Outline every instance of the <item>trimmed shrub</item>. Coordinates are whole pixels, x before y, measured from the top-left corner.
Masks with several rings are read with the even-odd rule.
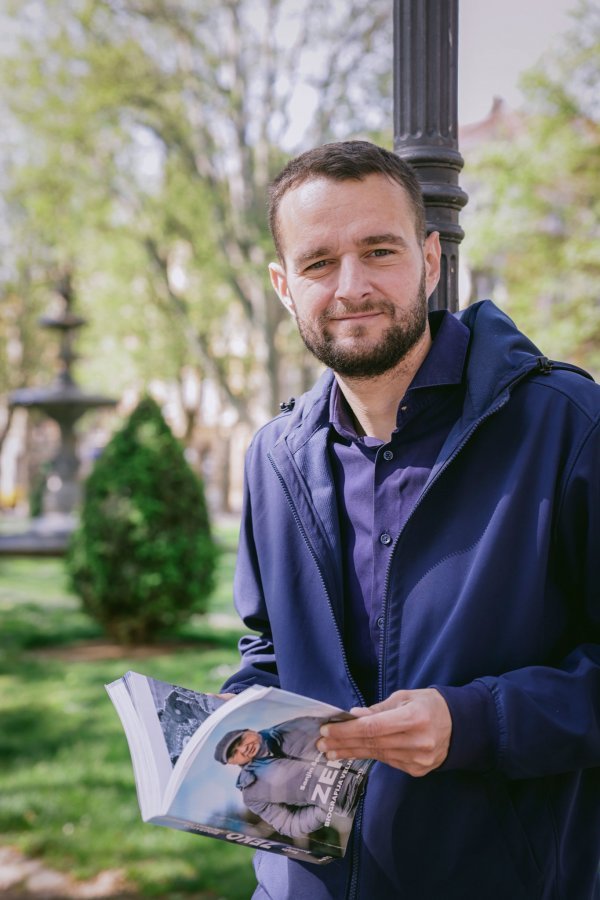
[[[182,448],[168,427],[157,404],[145,397],[107,445],[86,482],[80,524],[72,538],[67,556],[67,567],[73,588],[81,598],[84,608],[116,641],[127,644],[150,642],[194,614],[206,612],[208,598],[212,590],[218,549],[212,538],[202,483],[186,462]]]

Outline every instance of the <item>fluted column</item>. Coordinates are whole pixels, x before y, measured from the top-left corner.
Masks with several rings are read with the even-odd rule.
[[[428,231],[439,231],[442,245],[442,271],[438,288],[430,299],[430,308],[458,309],[458,266],[459,244],[465,234],[459,224],[459,212],[469,199],[457,182],[464,161],[458,150],[457,80],[458,68],[458,0],[394,0],[394,151],[415,168],[422,185],[426,206]]]

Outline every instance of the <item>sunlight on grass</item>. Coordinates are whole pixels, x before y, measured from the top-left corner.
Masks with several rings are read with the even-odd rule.
[[[142,660],[124,651],[115,659],[75,658],[71,649],[102,638],[101,630],[79,609],[78,599],[69,593],[61,560],[1,559],[0,566],[0,831],[2,844],[12,846],[78,878],[89,878],[105,869],[121,869],[144,895],[174,898],[202,892],[226,900],[247,900],[253,891],[252,853],[242,847],[141,823],[128,748],[118,719],[103,686],[131,668],[167,681],[199,689],[216,690],[237,662],[237,628],[218,629],[200,617],[181,629],[171,644],[160,645]],[[236,529],[222,537],[226,547],[219,564],[219,585],[211,609],[232,615],[231,586]]]

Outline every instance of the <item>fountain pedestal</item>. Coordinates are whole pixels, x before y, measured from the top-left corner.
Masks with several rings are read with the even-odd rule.
[[[72,313],[73,293],[70,273],[65,273],[57,286],[57,293],[61,308],[57,315],[43,317],[40,322],[43,327],[58,331],[60,335],[59,371],[54,382],[46,387],[23,388],[12,392],[9,398],[9,406],[40,410],[57,423],[60,430],[59,448],[51,462],[45,482],[42,501],[42,516],[31,521],[28,531],[17,534],[0,536],[0,553],[59,553],[64,551],[75,520],[75,513],[81,497],[81,487],[78,478],[79,464],[75,426],[80,417],[91,409],[116,406],[114,399],[84,391],[76,383],[72,374],[72,364],[78,357],[73,348],[74,331],[86,324],[86,320]]]

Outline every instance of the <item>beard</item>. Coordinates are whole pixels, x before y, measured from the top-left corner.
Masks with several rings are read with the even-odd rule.
[[[297,322],[300,335],[307,349],[321,362],[337,374],[351,378],[369,378],[381,375],[397,366],[424,334],[427,323],[427,301],[424,269],[416,294],[407,309],[402,310],[390,301],[367,302],[361,306],[341,307],[346,311],[355,313],[384,312],[389,316],[391,322],[375,345],[371,343],[365,337],[361,345],[361,339],[364,335],[364,327],[357,321],[351,345],[346,345],[348,338],[341,340],[332,335],[327,328],[329,320],[340,311],[340,305],[328,307],[322,315],[313,323],[298,318]]]

